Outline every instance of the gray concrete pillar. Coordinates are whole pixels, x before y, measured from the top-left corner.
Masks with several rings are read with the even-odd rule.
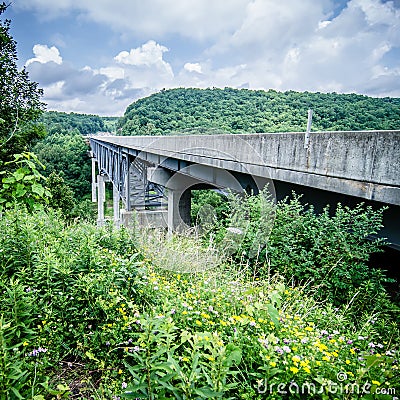
[[[182,190],[178,190],[168,189],[168,215],[167,219],[168,225],[168,231],[171,235],[172,232],[181,232],[189,228],[190,228],[191,198],[191,189]]]
[[[92,202],[96,202],[97,200],[96,191],[97,187],[96,182],[96,159],[94,158],[91,159],[92,165]]]
[[[120,224],[120,194],[118,189],[116,185],[113,185],[113,208],[114,226],[118,228]]]
[[[105,191],[105,177],[101,175],[97,175],[97,187],[98,191],[97,195],[98,205],[98,214],[97,225],[99,226],[103,226],[105,221],[104,214]]]

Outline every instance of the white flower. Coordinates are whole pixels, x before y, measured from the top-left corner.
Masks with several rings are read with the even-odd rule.
[[[240,235],[244,233],[243,232],[241,229],[233,227],[228,227],[227,230],[228,231],[232,233]]]

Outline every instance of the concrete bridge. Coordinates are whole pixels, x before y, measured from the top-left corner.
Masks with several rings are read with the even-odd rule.
[[[92,153],[92,200],[99,203],[99,224],[103,224],[104,181],[109,180],[113,182],[114,216],[115,223],[126,222],[133,210],[138,210],[139,219],[165,225],[171,231],[190,224],[190,191],[205,188],[227,188],[239,192],[244,190],[255,194],[268,184],[271,192],[279,200],[294,191],[304,194],[305,201],[321,207],[328,203],[333,204],[339,202],[346,205],[354,205],[362,201],[375,207],[389,206],[385,220],[385,229],[381,232],[396,248],[400,249],[400,131],[350,131],[344,132],[282,133],[250,134],[243,135],[141,136],[128,137],[120,136],[91,137],[90,142]],[[123,210],[119,209],[121,199],[124,206]],[[95,174],[97,161],[99,174]]]

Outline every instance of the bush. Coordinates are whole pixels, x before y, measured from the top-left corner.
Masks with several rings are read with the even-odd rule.
[[[240,242],[234,255],[235,260],[247,260],[253,267],[257,276],[263,277],[271,271],[276,272],[291,278],[296,282],[311,282],[312,286],[318,288],[316,294],[321,298],[338,305],[349,302],[355,291],[368,281],[371,298],[385,291],[384,284],[389,281],[382,270],[370,268],[367,263],[371,253],[382,251],[382,247],[385,243],[383,239],[378,239],[374,236],[382,226],[382,216],[385,209],[375,210],[361,203],[353,209],[338,204],[333,213],[327,205],[319,215],[314,211],[313,207],[302,204],[300,196],[293,195],[291,199],[287,198],[279,202],[276,207],[264,205],[268,200],[264,192],[259,195],[246,198],[240,207],[236,207],[230,222],[231,227],[238,225],[243,233],[240,238]],[[256,243],[260,243],[259,252],[254,251]],[[364,306],[373,306],[373,300]]]

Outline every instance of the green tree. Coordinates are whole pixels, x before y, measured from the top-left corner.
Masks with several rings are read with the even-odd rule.
[[[48,204],[51,197],[51,193],[44,185],[46,179],[38,170],[38,166],[44,168],[34,153],[23,152],[23,153],[14,155],[14,160],[5,164],[4,166],[11,165],[11,169],[0,171],[0,175],[4,175],[0,189],[0,214],[6,208],[10,208],[16,203],[23,204],[27,207],[28,211],[32,211],[43,208],[43,204]]]
[[[45,105],[40,100],[43,93],[36,82],[31,82],[25,68],[19,71],[17,65],[17,58],[16,43],[9,33],[11,20],[0,20],[0,164],[12,160],[13,154],[20,153],[28,149],[32,142],[36,139],[43,137],[45,133],[43,127],[34,123],[43,111]],[[6,11],[7,5],[3,2],[0,6],[0,17]]]
[[[54,171],[64,179],[65,183],[73,190],[75,199],[80,200],[90,193],[91,171],[91,166],[88,154],[88,146],[85,142],[84,138],[77,129],[70,131],[60,131],[49,135],[38,143],[33,149],[42,163],[46,166],[45,175],[49,175]]]
[[[51,194],[52,198],[51,204],[52,208],[61,210],[62,213],[67,217],[71,215],[71,212],[75,204],[74,199],[73,192],[71,188],[67,185],[65,183],[63,178],[55,172],[53,171],[49,176],[47,180],[47,186]]]

